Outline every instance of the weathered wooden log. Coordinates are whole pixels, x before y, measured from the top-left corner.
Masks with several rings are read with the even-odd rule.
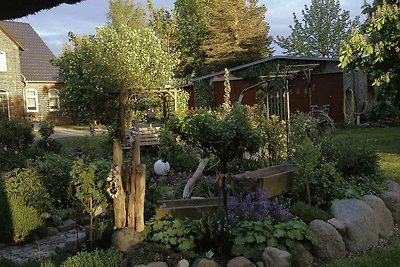
[[[195,172],[191,178],[188,181],[185,186],[183,193],[183,199],[185,199],[189,198],[193,190],[193,188],[195,184],[202,174],[209,160],[209,158],[204,158],[206,159],[200,159],[199,164]]]
[[[136,215],[135,216],[136,228],[135,228],[137,232],[141,232],[144,231],[145,226],[143,225],[145,224],[144,219],[144,211],[145,197],[146,169],[144,164],[140,164],[136,169],[135,186],[136,191],[135,200],[135,211]]]
[[[135,213],[136,205],[135,207],[136,183],[137,176],[138,174],[137,169],[140,164],[140,136],[139,134],[135,136],[132,146],[131,172],[130,183],[130,188],[128,204],[127,212],[128,216],[128,227],[135,229],[136,225],[135,220]]]
[[[123,159],[121,143],[117,140],[113,139],[113,166],[115,166],[116,172],[115,180],[116,186],[117,191],[118,189],[118,194],[113,198],[114,214],[114,227],[118,229],[126,227],[126,209],[125,200],[126,198],[122,182],[122,169]]]

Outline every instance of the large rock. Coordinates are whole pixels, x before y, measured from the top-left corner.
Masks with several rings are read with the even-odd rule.
[[[290,259],[291,255],[289,252],[272,247],[268,247],[263,251],[262,256],[265,267],[289,267],[291,266]]]
[[[382,199],[387,207],[391,213],[394,221],[396,223],[400,223],[400,194],[394,191],[387,191],[382,194]]]
[[[61,231],[67,231],[77,229],[77,225],[75,221],[71,219],[69,219],[65,221],[61,224],[57,226],[58,230]]]
[[[387,180],[387,191],[391,192],[395,192],[399,194],[400,194],[400,185],[394,181],[392,180]]]
[[[336,218],[344,222],[347,226],[347,231],[343,238],[347,249],[351,252],[361,252],[371,248],[378,244],[378,235],[377,224],[373,210],[369,206],[366,202],[356,199],[347,199],[345,200],[337,200],[332,203],[331,210],[331,214]]]
[[[215,261],[211,259],[202,258],[198,258],[200,259],[195,260],[191,266],[192,267],[219,267],[219,264]]]
[[[186,259],[183,259],[179,260],[176,266],[177,267],[189,267],[190,265],[190,264]]]
[[[338,219],[336,218],[332,218],[328,220],[327,223],[331,224],[341,236],[344,236],[347,230],[347,225]]]
[[[242,256],[238,257],[235,257],[228,261],[227,266],[228,267],[256,267],[256,265],[254,264],[248,259]]]
[[[388,208],[386,206],[383,200],[373,195],[365,195],[364,198],[365,202],[371,207],[375,215],[376,220],[377,224],[377,228],[379,236],[385,238],[389,237],[393,235],[394,225],[394,223],[392,215]]]
[[[142,241],[143,237],[142,234],[141,234],[130,228],[122,228],[124,229],[120,229],[113,232],[111,241],[113,247],[125,253],[129,250],[129,248],[137,244]]]
[[[314,255],[318,258],[324,260],[330,260],[343,259],[346,255],[346,247],[341,235],[336,230],[332,225],[321,220],[313,220],[309,225],[310,230],[311,230],[317,235],[319,242],[313,249]]]

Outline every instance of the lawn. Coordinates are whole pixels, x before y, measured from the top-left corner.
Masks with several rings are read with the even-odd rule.
[[[384,128],[364,128],[346,127],[344,128],[339,128],[336,133],[335,138],[340,138],[344,137],[353,139],[355,143],[356,142],[367,142],[375,147],[380,157],[380,164],[386,178],[393,179],[400,183],[400,127]]]

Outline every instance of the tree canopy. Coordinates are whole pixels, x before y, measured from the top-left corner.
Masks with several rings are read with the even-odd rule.
[[[400,80],[400,45],[400,0],[392,0],[390,1],[375,1],[373,6],[366,6],[365,11],[369,14],[367,19],[359,31],[354,31],[352,36],[345,44],[341,52],[340,63],[341,67],[351,70],[366,70],[374,77],[374,85],[393,84],[397,85]]]
[[[132,29],[142,29],[146,27],[148,23],[148,20],[145,7],[139,3],[129,0],[109,0],[109,10],[106,15],[108,20],[108,24],[117,29],[121,27],[122,25],[126,25]]]
[[[341,9],[339,0],[312,0],[309,8],[306,4],[302,14],[303,17],[301,22],[293,12],[294,25],[289,26],[292,31],[289,37],[277,36],[277,44],[285,50],[285,54],[296,56],[310,56],[333,57],[338,57],[340,53],[340,46],[343,40],[347,39],[351,34],[353,28],[357,28],[359,24],[358,16],[353,20],[350,19],[350,12]]]
[[[95,36],[77,36],[70,33],[71,46],[66,46],[60,57],[56,59],[55,63],[59,68],[66,85],[61,94],[63,108],[76,119],[87,121],[95,120],[107,126],[112,127],[117,118],[121,118],[121,110],[126,109],[122,117],[126,121],[133,106],[132,99],[135,93],[142,92],[148,89],[163,88],[167,85],[171,84],[175,62],[162,48],[159,40],[151,29],[144,29],[134,30],[123,24],[118,31],[110,26],[98,28]]]
[[[213,6],[210,11],[210,19],[207,20],[208,33],[209,37],[205,39],[202,47],[206,55],[207,70],[217,71],[257,60],[266,56],[272,55],[269,46],[272,42],[272,38],[268,36],[269,25],[263,20],[267,9],[264,5],[258,6],[258,0],[249,1],[215,0]]]

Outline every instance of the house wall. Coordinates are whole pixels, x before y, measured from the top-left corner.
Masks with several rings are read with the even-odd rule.
[[[7,72],[0,72],[0,90],[8,92],[9,109],[9,113],[11,118],[16,118],[20,116],[19,111],[21,104],[23,104],[22,90],[23,86],[21,75],[19,51],[19,47],[13,42],[0,30],[0,50],[6,52]]]

